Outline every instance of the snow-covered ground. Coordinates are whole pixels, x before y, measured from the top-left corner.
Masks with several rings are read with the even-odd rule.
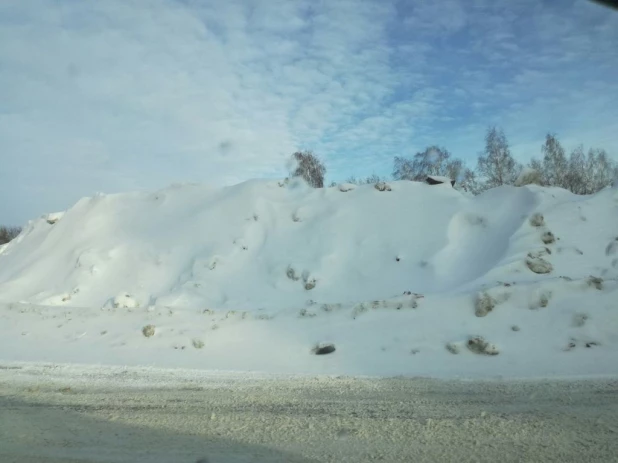
[[[132,365],[291,374],[400,375],[447,377],[526,377],[612,375],[618,374],[618,191],[611,187],[593,196],[575,196],[565,190],[532,186],[496,188],[476,197],[465,196],[446,184],[433,186],[415,182],[391,182],[383,192],[371,185],[310,189],[301,182],[253,181],[218,190],[196,185],[178,185],[153,193],[102,195],[82,199],[68,211],[33,220],[16,240],[0,248],[0,361]],[[333,343],[336,350],[328,355],[314,355],[318,343]]]

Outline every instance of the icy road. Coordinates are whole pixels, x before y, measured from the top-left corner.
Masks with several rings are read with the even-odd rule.
[[[423,379],[358,379],[339,377],[289,377],[201,374],[191,376],[141,369],[65,370],[50,365],[37,367],[0,364],[0,461],[4,463],[117,462],[145,463],[336,462],[553,462],[618,462],[618,381],[609,379],[566,381],[443,381]]]

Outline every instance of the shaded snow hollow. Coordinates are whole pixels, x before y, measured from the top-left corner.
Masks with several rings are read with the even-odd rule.
[[[497,374],[521,376],[617,373],[612,358],[618,349],[618,253],[612,253],[618,234],[618,190],[609,188],[593,196],[575,196],[561,189],[499,187],[476,197],[465,196],[447,185],[430,186],[419,182],[390,182],[390,191],[380,191],[372,185],[312,189],[299,182],[254,181],[218,190],[196,185],[175,186],[153,193],[102,195],[83,199],[65,213],[49,215],[28,224],[17,239],[0,249],[0,347],[3,359],[136,364],[292,373],[472,375]],[[494,345],[499,355],[481,357],[462,347],[477,335]],[[337,349],[328,356],[310,355],[318,343],[333,343]],[[479,318],[474,302],[492,299],[492,309]],[[550,273],[533,273],[531,263],[550,262]],[[153,336],[145,337],[141,331],[147,324],[157,328]],[[542,224],[534,227],[529,218],[542,214]],[[549,232],[556,239],[548,245],[542,241]]]

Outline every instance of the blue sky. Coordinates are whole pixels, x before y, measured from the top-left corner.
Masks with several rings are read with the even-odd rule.
[[[81,0],[0,0],[0,223],[22,223],[45,212],[67,209],[82,196],[140,189],[155,189],[177,182],[199,182],[226,185],[252,178],[285,176],[286,160],[295,149],[312,149],[327,162],[328,180],[341,180],[351,175],[390,174],[394,155],[410,155],[430,144],[440,144],[473,165],[488,125],[503,126],[515,154],[521,161],[538,154],[546,131],[556,132],[568,150],[579,145],[605,147],[614,158],[618,155],[618,13],[586,0],[417,0],[284,0]]]

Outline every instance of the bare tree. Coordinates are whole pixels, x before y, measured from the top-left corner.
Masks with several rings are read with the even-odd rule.
[[[527,167],[530,171],[537,172],[533,177],[531,173],[529,173],[526,177],[527,182],[523,182],[522,176],[526,170],[525,167],[520,174],[520,175],[516,181],[515,186],[522,186],[526,184],[536,184],[541,186],[545,186],[546,184],[543,173],[543,162],[536,158],[532,158]]]
[[[586,157],[582,146],[580,145],[571,152],[568,163],[568,170],[565,183],[567,189],[576,194],[585,194],[587,181],[586,178]]]
[[[367,177],[364,181],[365,184],[376,184],[380,182],[384,182],[387,180],[386,179],[381,177],[378,175],[374,173],[372,175]]]
[[[508,185],[513,184],[517,177],[520,168],[512,156],[508,144],[506,137],[503,131],[495,127],[490,127],[487,132],[485,139],[485,151],[479,155],[477,167],[477,171],[484,180],[487,188],[491,188],[503,185]]]
[[[0,245],[6,244],[11,241],[15,238],[21,233],[22,229],[19,227],[12,227],[0,226]]]
[[[467,167],[463,167],[458,176],[456,180],[455,188],[472,194],[476,195],[482,192],[485,188],[483,184],[479,181],[475,172],[471,169]]]
[[[395,157],[394,161],[393,178],[396,180],[402,180],[423,181],[428,175],[443,176],[448,176],[456,171],[458,167],[461,167],[461,161],[450,161],[451,155],[446,149],[434,145],[426,148],[424,151],[416,153],[413,159],[399,157]]]
[[[326,171],[326,166],[310,151],[304,151],[302,152],[296,152],[292,155],[296,165],[290,175],[294,177],[301,177],[311,186],[315,188],[324,188],[324,178]]]
[[[604,149],[590,149],[588,153],[587,164],[587,176],[589,181],[588,188],[589,193],[595,193],[608,186],[613,182],[616,165],[609,157],[607,153]]]
[[[618,163],[612,161],[603,149],[590,149],[586,156],[583,146],[579,145],[571,154],[568,161],[568,168],[564,187],[577,194],[592,194],[612,184],[618,172]]]
[[[348,183],[358,185],[371,184],[375,184],[380,182],[384,182],[387,180],[374,173],[372,175],[365,178],[364,179],[360,178],[360,179],[353,176],[348,177],[345,182]]]
[[[542,164],[541,175],[543,184],[550,186],[554,186],[563,188],[567,188],[567,180],[569,169],[569,164],[564,149],[559,142],[554,134],[547,134],[545,142],[542,147],[543,159]]]

